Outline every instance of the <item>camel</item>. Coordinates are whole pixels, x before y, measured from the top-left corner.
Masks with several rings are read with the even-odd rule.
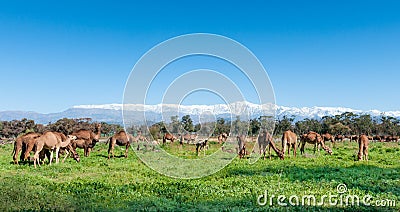
[[[275,142],[274,144],[272,136],[267,132],[265,131],[260,133],[257,140],[258,142],[260,153],[260,155],[263,155],[263,159],[265,160],[265,154],[267,146],[269,146],[269,156],[270,160],[272,159],[271,156],[271,148],[275,151],[279,158],[282,160],[284,159],[284,153],[276,147]]]
[[[74,141],[77,137],[73,135],[68,135],[64,142],[62,140],[62,136],[60,136],[60,134],[53,132],[47,132],[42,135],[36,139],[36,148],[34,158],[34,166],[36,169],[36,163],[39,162],[39,154],[43,149],[43,148],[51,150],[50,152],[50,156],[49,163],[51,165],[53,154],[54,150],[56,154],[56,163],[59,163],[59,159],[58,155],[60,148],[64,148],[68,146],[73,139]]]
[[[332,135],[328,133],[324,133],[326,134],[322,134],[322,138],[323,138],[325,145],[327,141],[331,141],[333,145],[334,148],[335,146],[335,137]]]
[[[341,141],[342,142],[344,138],[344,136],[340,134],[338,135],[336,135],[335,138],[335,143],[337,141]]]
[[[128,150],[130,146],[130,145],[133,141],[133,136],[123,130],[120,131],[108,139],[106,144],[109,143],[108,155],[108,159],[110,159],[110,152],[112,156],[114,159],[114,152],[113,154],[114,146],[116,145],[120,146],[124,146],[126,147],[125,154],[125,158],[129,157],[128,156]]]
[[[187,140],[187,144],[189,144],[191,142],[195,142],[198,137],[198,134],[180,134],[180,144],[183,144],[185,140]]]
[[[221,134],[217,137],[219,145],[220,144],[223,144],[221,143],[226,141],[228,137],[227,133],[223,133]]]
[[[239,148],[238,150],[238,154],[240,159],[244,157],[245,154],[246,156],[246,137],[244,135],[240,135],[240,137],[238,134],[237,139]]]
[[[72,133],[72,135],[76,136],[78,141],[79,139],[80,141],[81,142],[77,143],[73,142],[72,145],[75,151],[77,147],[79,148],[83,148],[84,150],[84,156],[87,157],[91,154],[90,153],[91,150],[96,144],[99,140],[101,135],[101,124],[99,123],[100,124],[96,124],[95,129],[96,127],[96,133],[95,133],[90,130],[86,130],[82,129]],[[84,142],[82,142],[83,139]]]
[[[392,141],[397,142],[399,138],[398,136],[388,136],[386,139],[387,143],[388,142]]]
[[[196,152],[198,157],[199,155],[201,150],[203,150],[204,154],[205,157],[206,152],[205,152],[207,148],[208,150],[208,146],[207,144],[208,140],[207,139],[203,141],[204,140],[202,140],[195,144],[196,146]]]
[[[358,139],[358,136],[356,135],[351,135],[349,136],[345,136],[345,137],[350,139],[350,142],[355,141],[359,140]]]
[[[169,133],[165,133],[163,137],[163,144],[165,144],[167,140],[170,140],[171,142],[175,142],[173,141],[177,139],[176,138],[173,134]]]
[[[299,147],[301,143],[301,146],[300,151],[302,155],[304,152],[304,147],[306,143],[314,144],[314,155],[318,146],[318,152],[319,150],[319,149],[318,145],[320,144],[325,151],[331,155],[332,154],[332,150],[329,147],[325,146],[323,139],[320,134],[319,134],[315,132],[311,131],[307,134],[302,135],[300,140]]]
[[[297,143],[297,135],[293,132],[289,130],[288,130],[284,132],[282,136],[282,150],[284,155],[287,147],[288,157],[290,154],[290,147],[294,148],[293,149],[293,153],[294,157],[296,157]]]
[[[369,140],[367,136],[363,134],[363,135],[360,136],[358,141],[359,145],[358,160],[363,160],[364,158],[367,162],[368,160],[368,148]]]
[[[379,141],[382,142],[382,136],[378,135],[374,135],[376,136],[373,136],[373,140],[375,141]]]
[[[29,150],[30,152],[33,148],[34,142],[31,142],[30,141],[35,139],[41,135],[42,134],[31,132],[30,132],[18,137],[14,143],[14,148],[12,153],[13,157],[14,164],[18,164],[18,155],[21,150],[22,150],[20,158],[21,161],[24,161],[24,154],[26,149],[31,149]],[[30,144],[31,143],[31,145],[27,145]]]

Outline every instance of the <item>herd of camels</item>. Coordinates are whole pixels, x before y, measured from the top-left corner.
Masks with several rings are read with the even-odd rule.
[[[62,162],[70,155],[79,163],[80,158],[76,151],[76,147],[83,149],[85,158],[89,156],[91,151],[99,141],[101,134],[101,124],[95,124],[95,131],[83,129],[76,131],[69,135],[58,132],[49,131],[42,134],[33,132],[30,132],[18,137],[15,142],[12,155],[14,163],[18,165],[18,155],[21,151],[20,161],[29,161],[31,152],[34,153],[33,159],[35,168],[47,158],[51,166],[53,155],[55,153],[55,162],[59,164],[59,156],[61,152],[66,153]],[[270,160],[271,158],[271,147],[280,159],[284,159],[285,151],[289,156],[291,147],[295,158],[297,149],[299,146],[301,154],[304,154],[305,143],[314,144],[314,153],[321,146],[328,154],[332,154],[332,150],[324,144],[327,140],[333,143],[341,136],[333,136],[327,133],[321,135],[315,132],[311,131],[298,137],[294,132],[288,130],[283,133],[282,138],[282,149],[279,149],[274,142],[271,134],[266,131],[261,131],[257,138],[260,154],[265,160],[266,151],[268,146]],[[125,146],[125,157],[128,157],[128,150],[132,142],[147,141],[146,137],[140,134],[134,136],[122,130],[106,140],[109,145],[108,152],[108,160],[110,156],[114,157],[114,145]],[[173,142],[179,138],[180,145],[183,145],[185,141],[196,145],[196,153],[208,147],[207,140],[198,140],[198,135],[190,134],[180,135],[176,136],[170,133],[165,133],[162,139],[163,145],[168,141]],[[368,145],[371,138],[363,134],[357,137],[359,145],[358,160],[368,160]],[[237,154],[241,159],[250,153],[246,150],[247,138],[243,135],[236,136],[237,142]],[[229,137],[227,133],[223,133],[217,136],[218,143],[221,144],[226,141]]]

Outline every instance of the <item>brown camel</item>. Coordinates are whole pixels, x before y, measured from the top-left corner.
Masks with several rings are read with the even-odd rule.
[[[30,132],[18,137],[14,143],[14,148],[12,153],[13,157],[14,164],[18,164],[18,155],[21,150],[22,150],[22,152],[20,158],[21,161],[24,161],[24,153],[26,149],[31,149],[29,150],[30,152],[33,148],[34,142],[30,142],[30,141],[35,139],[41,135],[42,134],[31,132]],[[32,143],[31,144],[31,145],[28,144]]]
[[[76,136],[78,141],[79,140],[80,140],[79,143],[75,143],[74,141],[72,144],[72,148],[73,146],[74,150],[77,148],[83,148],[84,150],[84,156],[87,157],[91,154],[90,153],[91,150],[96,144],[99,140],[101,135],[101,125],[99,122],[97,125],[96,123],[95,129],[96,133],[90,130],[86,130],[82,129],[72,133],[72,135]],[[84,142],[81,141],[83,140]]]
[[[369,140],[367,136],[363,134],[363,135],[360,136],[358,141],[359,145],[358,160],[363,160],[364,158],[367,162],[368,160],[368,148]]]
[[[59,160],[58,154],[61,147],[64,148],[68,146],[73,139],[74,141],[77,137],[72,135],[68,135],[65,141],[63,143],[61,136],[57,133],[51,132],[47,132],[42,135],[36,139],[36,148],[34,158],[34,165],[36,169],[36,163],[39,162],[39,154],[43,149],[43,148],[51,150],[50,152],[50,156],[49,163],[51,165],[53,154],[54,151],[56,155],[56,164],[57,162],[58,164]]]
[[[124,146],[126,147],[125,154],[125,158],[129,157],[128,156],[128,152],[130,145],[133,141],[133,136],[123,130],[120,131],[108,139],[106,145],[109,141],[108,158],[109,160],[110,158],[110,152],[112,156],[114,159],[114,152],[113,154],[114,146],[116,145],[120,146]]]
[[[176,138],[173,134],[169,133],[165,133],[163,137],[163,144],[165,144],[167,140],[170,140],[171,142],[175,142],[173,141],[177,139]]]
[[[335,141],[341,141],[342,142],[344,138],[344,136],[340,134],[339,134],[335,136]]]
[[[282,150],[284,155],[287,147],[288,157],[290,154],[290,147],[294,148],[293,149],[293,153],[294,157],[296,157],[297,143],[297,135],[293,132],[289,130],[288,130],[284,132],[282,136]]]
[[[332,135],[328,133],[324,133],[326,134],[322,134],[322,138],[323,138],[325,144],[327,143],[325,142],[331,141],[333,145],[334,148],[335,146],[335,137]]]
[[[275,142],[274,144],[272,136],[267,132],[265,131],[262,132],[260,132],[260,133],[257,140],[258,142],[260,153],[260,155],[263,155],[263,159],[265,160],[265,154],[267,146],[269,147],[269,157],[271,161],[271,147],[282,161],[284,158],[284,153],[276,147]]]
[[[345,135],[344,137],[350,140],[350,142],[354,141],[358,141],[358,136],[356,135]]]
[[[315,132],[311,131],[307,134],[302,135],[300,141],[299,146],[301,143],[301,146],[300,151],[302,155],[304,152],[304,147],[306,143],[314,144],[314,155],[318,146],[318,151],[319,151],[319,147],[318,145],[320,144],[325,151],[330,154],[332,154],[332,150],[329,147],[325,146],[322,136]]]
[[[195,142],[198,137],[198,134],[180,134],[180,144],[183,144],[186,139],[187,143],[188,145],[191,142]]]
[[[225,143],[228,137],[227,133],[223,133],[221,134],[217,137],[219,145],[220,143],[221,145],[224,141]]]

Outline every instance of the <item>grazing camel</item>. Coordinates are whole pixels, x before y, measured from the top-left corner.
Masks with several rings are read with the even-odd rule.
[[[186,139],[187,143],[188,145],[191,142],[195,142],[198,137],[198,134],[182,134],[178,135],[180,136],[180,144],[183,144]]]
[[[293,149],[293,153],[294,157],[296,157],[297,143],[297,135],[293,132],[289,130],[288,130],[284,132],[282,136],[282,150],[284,155],[287,147],[288,157],[290,154],[290,147],[294,148]]]
[[[78,162],[80,162],[80,158],[78,153],[73,148],[71,144],[76,140],[71,140],[70,144],[67,144],[69,145],[65,147],[61,147],[60,150],[61,151],[65,152],[66,154],[62,162],[64,163],[66,158],[69,156],[70,152],[71,152],[74,159]],[[66,136],[62,133],[58,132],[54,132],[61,141],[64,142],[67,140],[67,136]]]
[[[110,152],[112,156],[114,159],[114,152],[113,152],[115,144],[116,145],[120,146],[124,146],[126,147],[125,154],[125,158],[129,157],[128,156],[128,152],[130,145],[133,141],[133,136],[123,130],[120,131],[108,139],[106,144],[109,143],[108,155],[108,159],[110,159]]]
[[[30,132],[18,137],[14,143],[14,148],[12,153],[13,157],[14,164],[18,164],[18,155],[21,150],[22,150],[20,158],[21,161],[24,161],[24,154],[26,149],[30,149],[29,152],[33,149],[34,142],[29,142],[39,137],[42,134],[31,132]]]
[[[68,135],[64,142],[63,143],[61,136],[57,133],[51,132],[47,132],[42,135],[36,139],[36,148],[34,158],[34,165],[36,169],[36,163],[39,162],[39,154],[43,149],[43,148],[51,150],[50,152],[50,156],[49,163],[51,165],[53,154],[54,150],[56,154],[56,164],[57,162],[58,164],[59,160],[58,154],[60,149],[68,146],[73,139],[74,141],[77,137],[73,135]]]
[[[271,161],[271,148],[275,151],[279,158],[282,160],[284,159],[284,153],[278,149],[273,141],[273,139],[271,135],[268,132],[264,131],[262,132],[260,132],[260,133],[257,140],[258,142],[260,153],[260,155],[263,155],[263,159],[265,160],[265,154],[267,146],[269,146],[269,157]]]
[[[221,134],[217,137],[219,145],[220,144],[222,144],[222,142],[226,142],[226,141],[228,137],[227,133],[223,133]]]
[[[332,150],[329,147],[325,146],[323,139],[320,134],[319,134],[315,132],[311,131],[307,134],[302,135],[300,140],[299,147],[301,143],[301,146],[300,151],[302,155],[304,152],[304,147],[306,143],[314,144],[314,155],[318,146],[318,152],[319,150],[319,149],[318,145],[320,144],[325,151],[331,155],[332,154]]]
[[[167,140],[170,140],[171,142],[175,142],[173,141],[177,139],[176,138],[173,134],[169,133],[165,133],[163,137],[163,144],[165,144]]]
[[[325,145],[327,141],[331,141],[333,145],[334,148],[335,146],[335,137],[332,135],[328,133],[324,133],[326,134],[322,134],[322,138],[323,138]]]
[[[363,134],[363,135],[360,136],[358,141],[359,145],[358,160],[363,160],[364,158],[367,162],[368,160],[368,148],[369,140],[367,136]]]
[[[72,135],[76,136],[79,141],[78,143],[72,142],[72,146],[76,151],[76,148],[83,148],[84,150],[84,156],[87,157],[91,154],[90,153],[91,150],[96,144],[99,140],[101,135],[101,125],[99,122],[97,125],[96,123],[95,129],[96,133],[90,130],[85,130],[83,129],[73,132]]]

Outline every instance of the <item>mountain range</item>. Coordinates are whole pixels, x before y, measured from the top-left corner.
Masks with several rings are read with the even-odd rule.
[[[124,121],[128,124],[140,124],[144,123],[143,117],[145,113],[146,120],[148,124],[154,123],[160,121],[165,117],[165,121],[168,122],[171,116],[176,115],[180,116],[185,115],[191,115],[195,123],[202,120],[212,120],[216,117],[220,117],[225,119],[229,119],[236,116],[255,118],[267,114],[271,114],[275,108],[277,118],[282,118],[283,116],[294,117],[296,121],[308,118],[320,119],[325,116],[330,116],[339,115],[345,112],[352,112],[358,114],[369,114],[374,117],[378,117],[383,115],[400,118],[400,111],[384,111],[372,110],[364,111],[341,107],[300,107],[302,108],[268,105],[259,105],[246,102],[238,102],[228,105],[223,104],[209,105],[181,105],[167,104],[149,105],[131,104],[127,105],[117,104],[87,105],[80,105],[74,106],[62,112],[45,114],[33,112],[19,111],[0,111],[0,120],[10,121],[16,119],[18,120],[24,118],[35,120],[36,123],[47,124],[50,122],[54,122],[62,118],[91,118],[95,121],[119,124],[123,124],[122,111],[124,107],[124,115],[130,122]]]

